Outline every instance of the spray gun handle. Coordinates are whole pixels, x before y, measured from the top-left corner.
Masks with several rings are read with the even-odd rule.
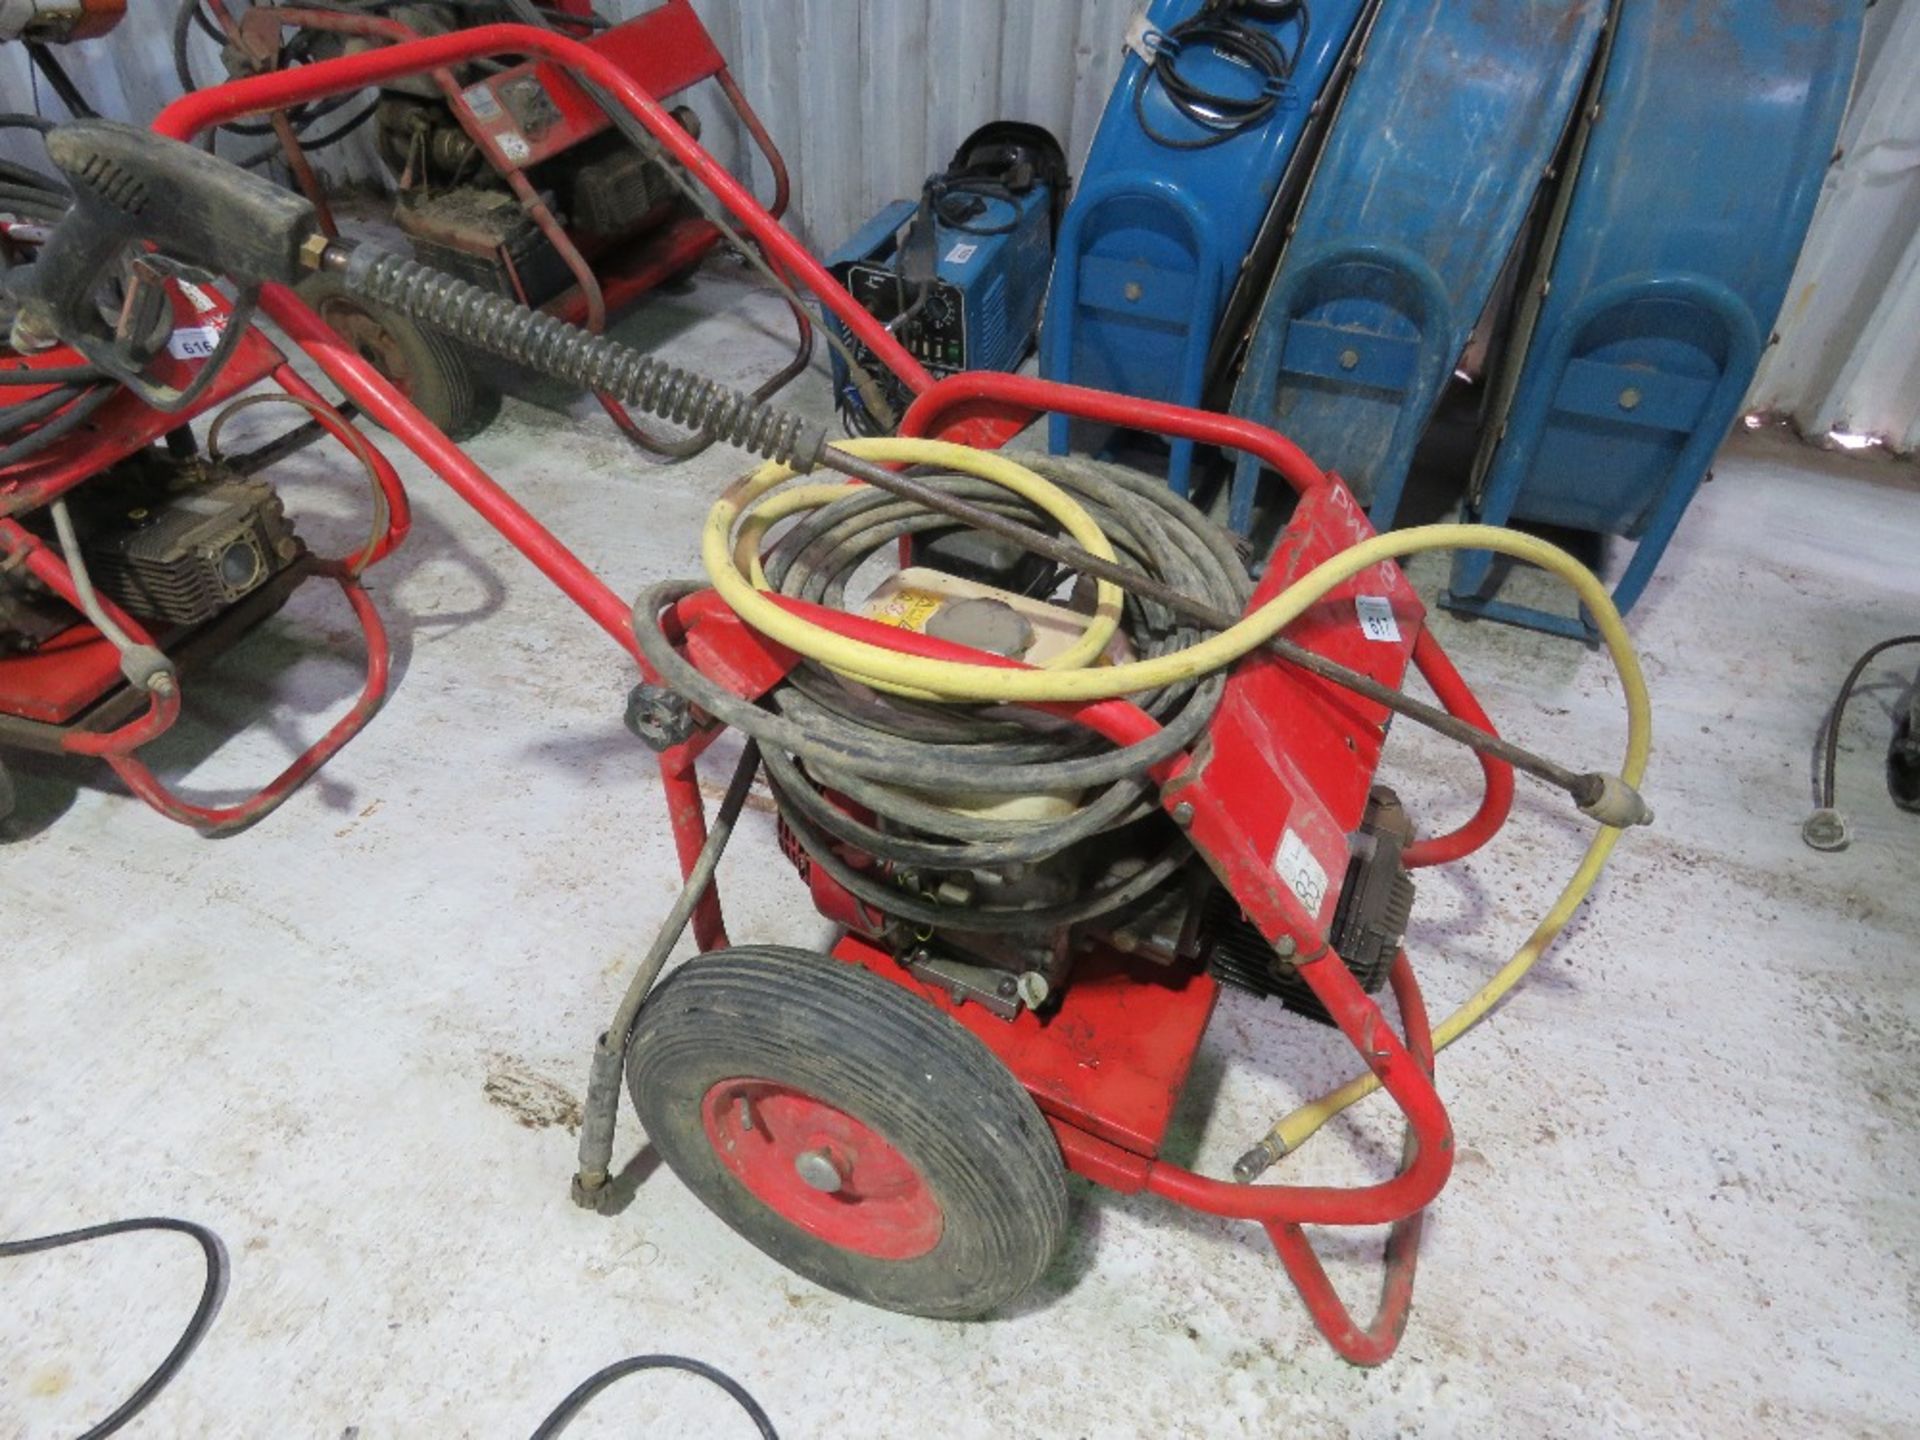
[[[63,125],[47,136],[47,152],[71,185],[76,200],[32,264],[21,273],[15,344],[28,348],[56,341],[74,343],[98,338],[103,325],[92,300],[106,268],[130,242],[151,242],[162,253],[250,283],[293,280],[299,274],[299,248],[317,229],[311,203],[237,166],[184,143],[117,122],[86,120]]]

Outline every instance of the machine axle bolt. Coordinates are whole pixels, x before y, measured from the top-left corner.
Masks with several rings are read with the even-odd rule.
[[[1341,351],[1338,357],[1338,362],[1341,369],[1350,371],[1356,368],[1360,359],[1358,351],[1352,348],[1346,348]]]
[[[1195,817],[1195,811],[1192,803],[1183,801],[1177,804],[1171,811],[1171,815],[1176,824],[1182,828],[1187,828],[1191,826]]]
[[[828,1150],[823,1147],[803,1152],[795,1158],[794,1167],[801,1180],[810,1187],[825,1193],[836,1193],[841,1189],[845,1178],[838,1163]]]

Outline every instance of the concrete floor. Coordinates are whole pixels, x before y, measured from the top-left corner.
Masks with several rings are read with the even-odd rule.
[[[240,838],[207,842],[145,811],[89,766],[29,768],[0,891],[0,1234],[14,1237],[149,1211],[197,1218],[225,1237],[234,1278],[211,1337],[131,1435],[519,1436],[591,1369],[633,1351],[679,1351],[723,1365],[755,1391],[786,1435],[1891,1436],[1918,1432],[1920,1116],[1912,1074],[1920,1052],[1920,819],[1894,813],[1878,783],[1888,690],[1860,701],[1846,729],[1840,794],[1859,838],[1838,856],[1801,846],[1815,726],[1851,656],[1920,610],[1920,485],[1912,471],[1745,439],[1731,447],[1634,619],[1657,703],[1656,829],[1629,837],[1594,902],[1497,1020],[1446,1055],[1440,1076],[1461,1144],[1456,1175],[1432,1212],[1412,1322],[1396,1359],[1371,1373],[1347,1368],[1321,1342],[1257,1231],[1074,1185],[1074,1238],[1039,1290],[992,1324],[933,1324],[861,1308],[790,1276],[708,1216],[650,1156],[625,1115],[617,1155],[644,1176],[635,1204],[609,1220],[570,1206],[571,1114],[591,1041],[676,887],[653,767],[618,719],[629,673],[615,647],[444,490],[421,479],[415,539],[374,581],[400,648],[397,693],[373,726],[272,820]],[[197,1294],[197,1254],[179,1238],[130,1238],[0,1267],[0,1433],[66,1437],[108,1410],[166,1350]],[[740,461],[724,453],[669,471],[635,460],[595,411],[514,404],[472,451],[624,593],[691,568],[699,518]],[[233,656],[159,759],[196,793],[234,792],[323,729],[358,684],[343,608],[315,590]],[[1424,884],[1410,942],[1436,1011],[1469,992],[1517,943],[1576,858],[1579,828],[1527,788],[1512,830],[1492,851]],[[1216,1174],[1285,1107],[1347,1071],[1338,1042],[1253,1000],[1229,995],[1210,1035],[1178,1146]],[[1614,764],[1623,727],[1604,659],[1559,641],[1436,615],[1432,623],[1512,733],[1589,764]],[[713,281],[645,320],[696,364],[747,376],[776,364],[778,308]],[[722,872],[735,939],[808,943],[820,930],[756,810]],[[689,1377],[627,1380],[573,1434],[746,1435],[745,1419]],[[1387,771],[1431,827],[1463,814],[1472,765],[1444,745],[1401,733]],[[1388,1164],[1394,1134],[1375,1103],[1286,1163],[1288,1179],[1358,1179]],[[345,549],[358,504],[315,454],[283,467],[310,536]],[[1378,1237],[1329,1238],[1337,1282],[1365,1303]]]

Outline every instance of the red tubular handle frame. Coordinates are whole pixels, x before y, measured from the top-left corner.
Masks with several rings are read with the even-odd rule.
[[[600,85],[619,99],[667,151],[698,178],[761,246],[776,269],[809,290],[912,390],[928,388],[933,379],[919,362],[839,285],[819,262],[626,73],[586,45],[554,33],[520,25],[485,25],[233,81],[184,96],[164,109],[152,127],[160,134],[188,142],[212,126],[375,85],[394,78],[503,54],[544,58]],[[260,307],[344,392],[440,477],[628,653],[649,682],[658,680],[640,658],[629,628],[629,606],[559,540],[421,414],[286,286],[263,285]],[[659,768],[681,870],[689,874],[706,840],[705,812],[691,753],[684,747],[660,757]],[[703,897],[692,922],[701,948],[723,947],[727,942],[716,886]]]
[[[804,286],[915,393],[934,383],[925,368],[827,272],[825,268],[633,78],[591,47],[553,32],[522,25],[484,25],[237,80],[186,95],[166,107],[153,123],[155,132],[187,142],[211,126],[377,85],[386,80],[504,54],[543,58],[612,92],[668,153],[705,185],[763,248],[774,265]]]

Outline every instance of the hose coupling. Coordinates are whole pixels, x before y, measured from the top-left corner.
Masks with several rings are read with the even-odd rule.
[[[1817,850],[1828,852],[1843,851],[1849,846],[1851,838],[1850,827],[1844,813],[1830,807],[1822,807],[1812,812],[1803,823],[1801,832],[1804,843]]]
[[[617,1115],[623,1053],[604,1033],[596,1042],[582,1116],[577,1168],[570,1184],[570,1194],[576,1206],[605,1214],[615,1198],[615,1187],[610,1183],[612,1146]]]
[[[1579,776],[1575,797],[1580,812],[1606,826],[1622,829],[1652,824],[1654,813],[1637,790],[1620,777],[1596,772]]]
[[[1233,1164],[1232,1171],[1234,1179],[1239,1184],[1250,1184],[1269,1168],[1280,1160],[1286,1152],[1285,1146],[1270,1134],[1247,1151]]]

